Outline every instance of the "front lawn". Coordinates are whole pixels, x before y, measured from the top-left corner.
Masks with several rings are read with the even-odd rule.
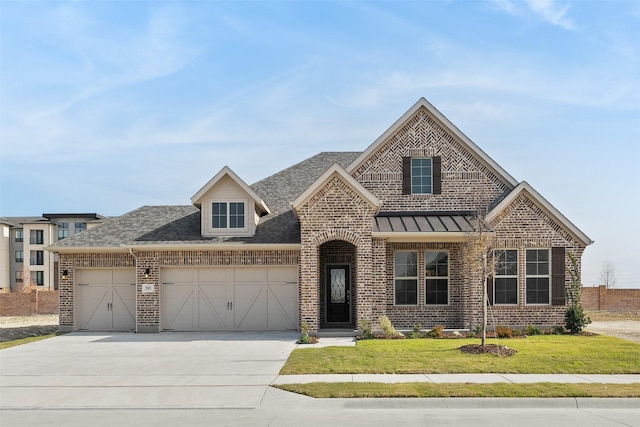
[[[362,340],[354,347],[335,347],[296,349],[291,355],[280,373],[284,375],[293,374],[333,374],[340,373],[363,374],[388,373],[471,373],[572,374],[640,374],[640,344],[612,337],[601,336],[545,335],[520,338],[493,340],[487,342],[505,345],[518,351],[515,356],[503,357],[487,354],[476,355],[463,353],[458,349],[465,344],[479,344],[479,339]]]

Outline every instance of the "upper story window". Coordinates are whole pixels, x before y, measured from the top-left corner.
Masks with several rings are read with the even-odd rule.
[[[549,304],[550,284],[549,275],[550,271],[549,267],[550,259],[548,249],[526,249],[526,304]]]
[[[425,254],[425,282],[426,305],[444,305],[448,304],[449,263],[449,259],[448,252],[444,251],[427,251]]]
[[[23,251],[19,250],[17,251],[15,251],[15,262],[20,263],[24,261],[24,255]]]
[[[69,223],[65,222],[63,222],[58,224],[58,240],[61,240],[66,238],[69,237]]]
[[[397,251],[394,256],[395,296],[395,305],[417,305],[418,301],[418,252],[413,252]]]
[[[407,195],[411,194],[420,195],[441,194],[441,174],[441,157],[436,156],[432,157],[403,157],[403,173],[402,192]]]
[[[15,233],[15,242],[23,242],[24,238],[24,231],[22,230],[16,230]]]
[[[412,194],[432,194],[432,158],[411,158],[411,190]]]
[[[212,202],[212,229],[245,229],[245,202]]]
[[[493,300],[494,304],[518,304],[518,251],[514,249],[494,250],[495,272],[493,280],[494,287],[493,292]]]
[[[31,230],[30,233],[30,244],[44,244],[44,231],[42,230]]]
[[[32,283],[34,283],[38,286],[44,286],[44,271],[32,271],[30,276],[31,278]]]
[[[86,230],[87,226],[86,223],[79,223],[77,222],[76,221],[74,230],[76,234]]]

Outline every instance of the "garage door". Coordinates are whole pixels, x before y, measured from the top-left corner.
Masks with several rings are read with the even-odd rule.
[[[115,269],[113,270],[76,270],[76,326],[78,330],[99,331],[131,331],[136,329],[136,281],[134,269]]]
[[[256,267],[228,268],[167,268],[162,270],[161,311],[162,330],[187,331],[254,330],[285,330],[298,329],[298,300],[297,267]]]

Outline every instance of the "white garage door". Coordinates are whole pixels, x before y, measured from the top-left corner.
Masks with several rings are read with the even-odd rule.
[[[76,270],[76,328],[80,330],[97,331],[131,331],[136,329],[136,281],[134,269],[115,269],[113,270]]]
[[[161,306],[161,321],[163,330],[186,331],[254,330],[295,330],[298,326],[298,300],[297,267],[246,267],[240,268],[167,268],[162,270]]]

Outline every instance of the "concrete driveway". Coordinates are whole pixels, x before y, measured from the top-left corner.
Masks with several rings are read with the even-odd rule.
[[[276,377],[295,345],[298,333],[240,333],[171,333],[149,334],[117,333],[73,333],[0,351],[0,407],[5,409],[68,408],[258,408],[268,386]]]

